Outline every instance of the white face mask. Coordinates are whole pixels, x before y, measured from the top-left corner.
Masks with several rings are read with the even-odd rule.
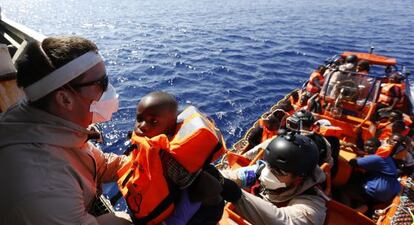
[[[109,121],[111,118],[113,113],[114,113],[118,110],[119,104],[118,95],[116,91],[112,85],[108,83],[108,87],[107,89],[102,95],[98,101],[93,101],[91,105],[90,106],[90,112],[93,112],[92,123],[97,123]]]
[[[271,190],[275,190],[277,189],[286,187],[286,184],[282,182],[274,175],[273,174],[267,166],[261,171],[261,174],[259,178],[261,185],[266,189]]]

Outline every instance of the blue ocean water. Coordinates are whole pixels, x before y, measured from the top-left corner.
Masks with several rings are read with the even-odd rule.
[[[374,45],[376,53],[395,57],[410,69],[414,70],[414,5],[412,0],[340,0],[336,1],[314,0],[225,0],[69,0],[65,1],[45,0],[1,0],[0,5],[4,14],[10,18],[46,35],[80,35],[95,41],[105,59],[110,80],[120,94],[121,106],[113,120],[103,126],[106,138],[105,151],[123,153],[126,131],[133,129],[136,104],[143,95],[155,90],[167,91],[175,95],[182,107],[192,103],[214,119],[224,135],[228,145],[237,141],[258,117],[263,112],[293,89],[301,85],[313,70],[327,58],[343,51],[367,51]]]

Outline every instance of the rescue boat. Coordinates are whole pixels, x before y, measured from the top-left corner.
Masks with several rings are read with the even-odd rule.
[[[348,161],[357,156],[356,151],[357,140],[359,134],[364,141],[375,136],[380,122],[372,120],[378,112],[381,105],[379,100],[383,83],[387,81],[387,77],[391,71],[398,72],[405,77],[409,74],[404,67],[397,64],[397,59],[372,53],[372,48],[370,53],[358,52],[344,52],[327,60],[325,66],[329,71],[324,73],[324,82],[319,92],[312,95],[306,103],[300,101],[309,80],[301,88],[294,90],[276,103],[266,112],[262,113],[261,118],[265,118],[276,110],[284,109],[287,104],[293,106],[286,110],[286,117],[303,108],[311,110],[316,120],[329,121],[329,126],[321,127],[320,134],[327,136],[334,136],[340,140],[340,151],[338,161],[338,171],[334,178],[330,176],[330,168],[325,165],[321,166],[327,177],[325,190],[321,190],[326,197],[328,210],[325,224],[359,224],[363,225],[374,224],[414,224],[414,216],[411,211],[414,211],[414,191],[412,179],[414,175],[414,171],[410,171],[399,178],[403,190],[391,201],[376,205],[374,214],[369,216],[364,215],[364,210],[352,208],[336,200],[330,193],[333,188],[339,189],[348,182],[353,171]],[[259,118],[239,141],[232,146],[227,156],[219,166],[233,169],[251,164],[262,157],[263,150],[259,150],[255,157],[242,155],[248,150],[248,138],[255,127],[259,126],[260,120]],[[334,79],[334,74],[339,71],[337,64],[350,55],[357,56],[359,61],[367,61],[372,69],[369,74],[347,71],[345,79],[339,81]],[[409,80],[405,78],[405,92],[398,109],[403,112],[408,121],[413,114],[413,100]],[[228,203],[225,208],[225,212],[220,224],[224,225],[231,224],[252,224],[236,212],[232,204]]]

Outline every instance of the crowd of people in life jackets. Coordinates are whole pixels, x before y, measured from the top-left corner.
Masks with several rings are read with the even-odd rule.
[[[389,203],[400,190],[399,175],[409,175],[413,172],[414,166],[412,143],[412,138],[414,133],[412,117],[404,113],[405,90],[404,75],[398,71],[392,71],[391,67],[386,67],[385,76],[382,80],[377,105],[377,113],[370,118],[371,122],[376,126],[376,134],[371,138],[363,141],[362,128],[356,130],[356,144],[347,147],[352,147],[357,157],[349,161],[349,165],[354,168],[352,176],[346,186],[341,189],[338,199],[353,207],[365,206],[368,214],[372,213],[372,208],[379,203]],[[332,92],[326,94],[336,98],[341,90],[335,89],[335,85],[348,79],[354,74],[360,76],[357,80],[363,89],[354,93],[362,93],[367,91],[368,78],[363,78],[370,72],[370,65],[368,61],[361,60],[355,55],[350,55],[332,63],[328,67],[320,66],[312,73],[306,86],[298,95],[292,95],[287,103],[283,103],[274,108],[272,112],[268,113],[266,118],[261,118],[257,126],[253,128],[247,138],[248,142],[244,156],[251,158],[257,153],[258,148],[252,147],[266,140],[271,136],[287,130],[297,130],[302,134],[311,138],[318,146],[320,159],[318,165],[326,162],[332,166],[332,177],[334,177],[338,169],[339,141],[336,137],[318,135],[321,126],[331,126],[330,121],[324,120],[314,121],[311,111],[321,112],[322,109],[315,110],[315,100],[317,101],[325,81],[329,79],[330,84],[333,84]]]
[[[17,71],[6,69],[15,73],[17,84],[25,92],[25,98],[0,115],[0,179],[8,183],[0,186],[0,224],[63,224],[165,224],[170,225],[193,224],[217,224],[222,216],[225,202],[232,202],[238,214],[253,224],[323,224],[326,216],[326,196],[321,189],[325,186],[326,174],[320,167],[328,164],[333,177],[338,170],[339,141],[337,137],[320,135],[320,130],[331,122],[324,120],[316,120],[307,104],[320,91],[326,76],[333,68],[320,67],[313,73],[306,89],[297,97],[300,106],[288,102],[281,104],[261,119],[248,138],[248,144],[244,157],[252,159],[260,149],[264,149],[264,157],[253,165],[236,169],[218,170],[211,164],[227,152],[223,137],[214,122],[192,105],[178,113],[178,103],[172,95],[164,92],[152,92],[144,96],[137,105],[135,126],[130,137],[131,144],[124,155],[103,152],[89,141],[100,135],[89,125],[109,121],[118,108],[118,96],[106,73],[106,68],[95,44],[85,38],[71,36],[67,37],[50,37],[38,42],[29,42],[20,59],[15,62]],[[400,77],[391,72],[383,88],[381,102],[388,113],[378,119],[378,134],[375,138],[360,141],[363,145],[357,145],[359,158],[350,161],[351,166],[365,168],[369,176],[356,177],[353,181],[361,192],[360,198],[365,200],[367,195],[372,202],[387,201],[400,190],[396,183],[397,167],[403,172],[414,165],[411,154],[411,120],[398,110],[401,103],[398,95],[403,94]],[[107,182],[117,182],[121,195],[126,200],[128,212],[111,212],[101,215],[92,209],[101,193],[101,185]],[[344,64],[338,65],[340,71],[355,68],[358,73],[368,73],[370,65],[353,57],[345,57]],[[337,81],[341,80],[342,74],[337,74]]]

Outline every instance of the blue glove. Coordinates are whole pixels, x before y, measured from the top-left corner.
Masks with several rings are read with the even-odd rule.
[[[188,222],[198,210],[201,206],[201,202],[194,202],[194,203],[189,200],[189,198],[187,190],[183,190],[181,194],[181,198],[177,205],[175,205],[175,208],[173,214],[163,222],[163,224],[168,225],[184,225],[188,223]]]
[[[237,172],[237,175],[238,177],[241,181],[242,187],[249,187],[253,185],[256,181],[257,180],[256,173],[257,170],[259,165],[257,163],[256,165],[245,167],[240,168]]]

